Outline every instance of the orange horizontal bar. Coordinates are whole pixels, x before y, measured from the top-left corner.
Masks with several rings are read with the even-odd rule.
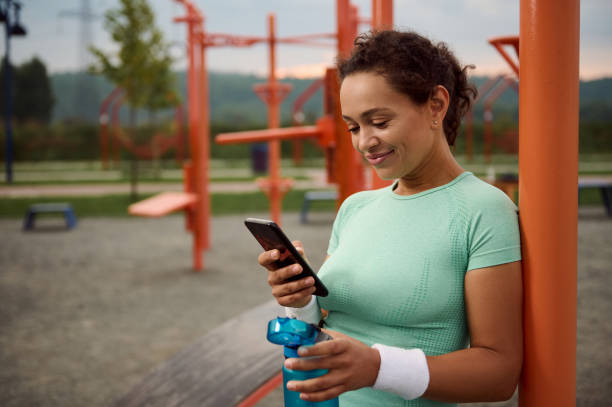
[[[508,45],[518,45],[519,41],[519,37],[515,35],[513,36],[505,36],[493,37],[487,40],[490,44],[497,43]]]
[[[225,133],[218,134],[215,139],[216,143],[221,144],[247,143],[273,141],[274,140],[293,139],[319,137],[323,135],[321,131],[317,126],[301,126],[299,127],[291,127],[268,129],[241,132]]]
[[[334,39],[338,38],[336,33],[319,33],[317,34],[310,34],[298,35],[287,37],[282,37],[277,39],[277,41],[291,40],[306,39],[319,39],[323,38]]]
[[[317,42],[312,40],[302,39],[285,39],[276,41],[280,44],[302,45],[309,46],[320,46],[324,47],[335,46],[335,44],[331,43]]]
[[[165,192],[133,204],[128,207],[128,213],[131,215],[153,217],[160,217],[179,210],[184,209],[197,202],[197,195],[191,193],[177,192]]]
[[[265,383],[253,393],[243,400],[240,404],[236,405],[236,407],[253,407],[268,394],[275,389],[281,385],[283,381],[282,373],[281,371]]]

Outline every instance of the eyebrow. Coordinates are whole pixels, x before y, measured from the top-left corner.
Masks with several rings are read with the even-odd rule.
[[[393,113],[393,111],[385,107],[376,107],[369,109],[360,114],[360,116],[363,120],[367,120],[368,119],[372,116],[378,113]],[[350,116],[342,115],[342,116],[345,120],[349,120],[354,121]]]

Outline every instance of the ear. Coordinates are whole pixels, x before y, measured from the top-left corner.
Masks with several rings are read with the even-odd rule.
[[[429,100],[428,105],[429,110],[431,115],[432,124],[432,128],[441,127],[445,116],[449,106],[450,100],[449,92],[445,87],[441,85],[437,85],[434,89],[433,93]]]

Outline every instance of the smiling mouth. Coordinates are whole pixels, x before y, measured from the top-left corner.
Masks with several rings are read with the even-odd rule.
[[[365,157],[368,161],[370,164],[374,166],[379,165],[389,157],[394,151],[395,150],[391,150],[383,153],[373,154],[367,154]]]

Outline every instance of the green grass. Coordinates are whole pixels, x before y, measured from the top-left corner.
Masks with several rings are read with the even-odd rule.
[[[78,217],[128,217],[127,208],[131,202],[129,195],[113,195],[89,197],[48,197],[26,198],[6,198],[0,199],[0,218],[22,218],[29,205],[36,203],[65,202],[71,203]],[[216,193],[211,195],[212,216],[258,212],[265,212],[269,210],[268,200],[260,191],[250,193]],[[291,190],[285,197],[283,201],[283,212],[296,212],[301,210],[305,190]],[[584,189],[581,194],[579,202],[580,206],[603,205],[599,189]],[[332,200],[312,203],[310,211],[335,211],[335,204]],[[141,194],[138,199],[144,199],[152,195]]]
[[[114,179],[104,180],[100,179],[88,180],[43,180],[21,181],[15,181],[10,185],[21,186],[59,185],[106,185],[113,184],[130,183],[130,178],[121,178],[119,179]],[[211,177],[209,182],[214,183],[249,182],[253,182],[257,179],[263,176],[237,177]],[[139,178],[137,183],[173,184],[178,183],[182,183],[182,178],[171,179],[151,178]],[[309,177],[297,175],[296,176],[289,177],[297,181],[309,180]]]
[[[71,203],[78,217],[100,217],[104,216],[115,217],[128,217],[127,208],[131,202],[128,194],[125,195],[112,195],[89,197],[65,197],[7,198],[0,199],[0,217],[7,218],[19,218],[23,217],[29,205],[36,203],[65,202]],[[234,194],[230,193],[216,193],[211,195],[211,205],[212,215],[222,215],[269,211],[268,199],[260,192]],[[292,190],[286,194],[283,203],[283,212],[295,212],[301,210],[305,190]],[[315,202],[311,207],[310,211],[335,211],[335,203],[331,201]],[[152,195],[141,194],[138,199],[144,199]]]

